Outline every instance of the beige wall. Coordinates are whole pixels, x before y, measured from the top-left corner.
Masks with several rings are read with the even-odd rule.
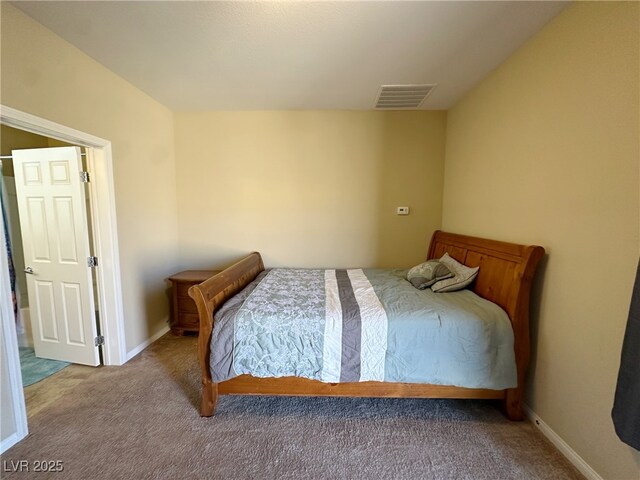
[[[602,3],[572,4],[459,102],[448,115],[443,221],[443,229],[500,239],[544,245],[548,255],[536,300],[540,307],[534,319],[535,347],[527,404],[606,480],[640,478],[640,455],[619,441],[614,432],[610,416],[624,330],[639,248],[639,54],[639,3]]]
[[[127,349],[131,350],[164,327],[168,311],[164,278],[174,272],[177,266],[177,219],[172,112],[152,99],[10,5],[2,1],[1,12],[1,103],[112,141],[116,199]]]
[[[319,267],[372,266],[410,266],[424,259],[430,235],[440,226],[446,114],[442,112],[417,112],[281,111],[277,112],[217,112],[176,114],[175,119],[180,239],[180,255],[184,267],[200,268],[225,264],[253,250],[261,251],[267,266]],[[411,207],[411,215],[404,217],[395,215],[396,206]]]

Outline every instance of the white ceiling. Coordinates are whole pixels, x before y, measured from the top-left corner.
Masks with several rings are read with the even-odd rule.
[[[208,110],[315,109],[372,109],[381,84],[438,84],[423,105],[421,109],[447,109],[484,76],[503,61],[563,8],[568,2],[519,2],[249,2],[52,2],[14,2],[15,6],[160,102],[177,111]]]

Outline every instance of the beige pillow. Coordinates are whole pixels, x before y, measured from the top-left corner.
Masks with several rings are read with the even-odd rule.
[[[460,263],[446,253],[438,260],[451,271],[454,277],[438,281],[431,286],[432,291],[441,293],[457,291],[462,289],[469,285],[474,280],[478,273],[480,267],[471,268]]]
[[[439,280],[445,279],[451,277],[453,275],[447,267],[438,260],[429,260],[410,269],[407,274],[407,280],[416,288],[423,290],[427,288]]]

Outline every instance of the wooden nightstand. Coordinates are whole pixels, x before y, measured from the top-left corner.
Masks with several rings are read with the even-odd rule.
[[[173,311],[170,324],[172,333],[176,335],[184,335],[185,332],[193,332],[197,333],[199,330],[199,318],[195,302],[188,295],[188,291],[191,286],[200,283],[221,271],[217,270],[189,270],[175,274],[167,279],[172,282]]]

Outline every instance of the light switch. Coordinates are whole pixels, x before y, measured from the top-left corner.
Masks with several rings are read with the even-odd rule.
[[[409,213],[409,207],[405,206],[400,206],[402,207],[397,207],[397,214],[400,215],[408,215]]]

